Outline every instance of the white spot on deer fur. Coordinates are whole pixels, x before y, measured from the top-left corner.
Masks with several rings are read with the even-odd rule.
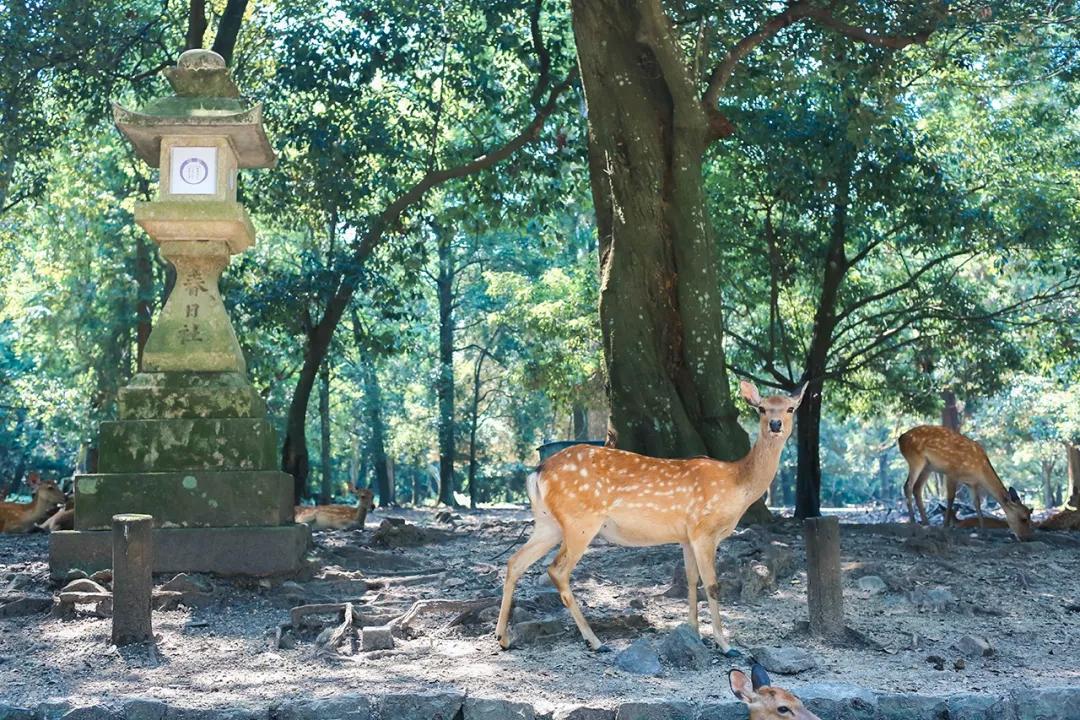
[[[579,468],[576,464],[572,463],[568,463],[565,467],[566,470],[571,472],[575,471]]]
[[[585,468],[581,468],[579,472],[580,476],[584,478],[584,477],[588,477],[589,474],[587,469]]]

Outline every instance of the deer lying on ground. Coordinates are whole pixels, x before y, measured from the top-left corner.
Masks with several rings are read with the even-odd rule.
[[[748,706],[750,720],[821,720],[817,716],[805,708],[798,698],[784,689],[771,687],[771,681],[764,667],[754,664],[749,678],[741,670],[730,670],[729,675],[729,684],[734,696]]]
[[[294,512],[295,522],[307,524],[316,529],[340,529],[353,528],[364,529],[367,513],[374,510],[373,493],[369,488],[356,489],[357,501],[356,505],[336,505],[296,506]]]
[[[946,528],[952,524],[954,503],[959,484],[970,487],[981,529],[985,527],[981,505],[981,496],[984,491],[996,499],[1004,511],[1009,528],[1019,540],[1029,540],[1034,534],[1031,518],[1031,510],[1023,504],[1014,487],[1006,489],[990,462],[984,449],[980,444],[946,427],[922,425],[903,433],[898,440],[899,449],[910,467],[904,489],[910,522],[916,522],[912,505],[913,496],[918,507],[922,524],[927,525],[928,521],[922,497],[922,490],[931,471],[941,472],[946,478],[947,504],[945,519]]]
[[[70,530],[74,529],[74,500],[69,498],[64,506],[49,516],[43,521],[38,523],[37,527],[46,532],[52,532],[62,530]]]
[[[37,473],[30,473],[26,482],[33,494],[33,500],[29,503],[0,502],[0,532],[9,533],[27,533],[38,523],[42,521],[55,506],[65,504],[67,500],[66,496],[53,481],[41,481]]]
[[[736,655],[725,638],[719,614],[715,556],[719,542],[730,535],[749,506],[766,492],[778,469],[780,453],[792,429],[794,413],[802,398],[802,388],[793,396],[779,395],[762,399],[752,383],[740,382],[741,396],[760,413],[759,435],[751,451],[739,461],[725,462],[703,457],[688,459],[659,459],[605,447],[573,446],[551,456],[526,481],[535,521],[531,539],[509,559],[496,635],[503,649],[510,647],[508,624],[515,585],[523,572],[558,544],[563,543],[547,572],[591,650],[606,650],[586,621],[570,589],[569,576],[596,535],[623,546],[647,546],[676,543],[682,546],[688,586],[689,624],[698,632],[697,584],[700,575],[706,590],[714,638],[726,655]]]

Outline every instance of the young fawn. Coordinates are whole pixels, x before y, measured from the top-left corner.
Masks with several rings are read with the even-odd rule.
[[[658,459],[606,447],[572,446],[548,458],[526,481],[535,521],[531,538],[509,560],[495,636],[503,648],[509,648],[508,622],[515,585],[524,571],[562,541],[548,573],[586,642],[594,650],[604,649],[586,621],[570,589],[569,576],[596,535],[623,546],[646,546],[675,543],[682,546],[688,586],[689,624],[698,630],[697,584],[700,575],[706,589],[715,640],[726,654],[733,654],[722,630],[715,572],[715,554],[720,541],[730,535],[749,506],[766,492],[777,471],[781,451],[792,430],[794,413],[802,398],[802,388],[793,396],[780,395],[762,399],[753,385],[743,380],[740,393],[760,414],[759,435],[750,453],[738,461],[724,462],[702,457],[689,459]]]
[[[353,528],[364,529],[367,513],[374,510],[373,493],[369,488],[356,489],[357,501],[356,505],[338,505],[296,506],[294,512],[294,519],[296,523],[306,523],[317,529],[338,529]]]
[[[817,716],[805,708],[798,698],[784,689],[771,687],[771,681],[766,671],[761,665],[754,664],[749,678],[740,670],[730,670],[729,675],[729,684],[734,696],[748,706],[750,720],[820,720]]]
[[[54,506],[66,504],[66,496],[53,481],[41,481],[38,473],[29,473],[27,484],[33,493],[33,500],[29,503],[0,502],[0,532],[9,533],[26,533],[45,518]]]
[[[899,449],[910,467],[904,489],[910,522],[915,522],[912,500],[917,504],[922,524],[926,525],[928,521],[922,497],[922,490],[931,471],[941,472],[946,478],[947,504],[945,526],[952,525],[955,496],[961,483],[971,488],[980,528],[984,527],[980,495],[985,491],[995,498],[1004,511],[1009,528],[1019,540],[1031,539],[1034,533],[1030,509],[1024,505],[1014,487],[1006,488],[991,464],[983,447],[978,443],[946,427],[925,425],[916,427],[902,434],[898,440]]]

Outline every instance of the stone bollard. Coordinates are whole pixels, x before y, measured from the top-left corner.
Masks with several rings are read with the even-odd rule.
[[[812,635],[836,638],[842,637],[845,632],[840,561],[839,525],[837,517],[807,518],[804,522],[804,534],[806,546],[808,584],[809,629]]]
[[[152,576],[152,535],[153,519],[151,515],[131,514],[119,514],[112,517],[113,597],[112,642],[117,646],[152,641],[151,605],[153,585]]]

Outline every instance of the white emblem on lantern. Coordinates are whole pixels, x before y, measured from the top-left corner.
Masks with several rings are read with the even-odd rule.
[[[171,158],[170,189],[172,194],[215,194],[217,175],[217,147],[173,147]]]

